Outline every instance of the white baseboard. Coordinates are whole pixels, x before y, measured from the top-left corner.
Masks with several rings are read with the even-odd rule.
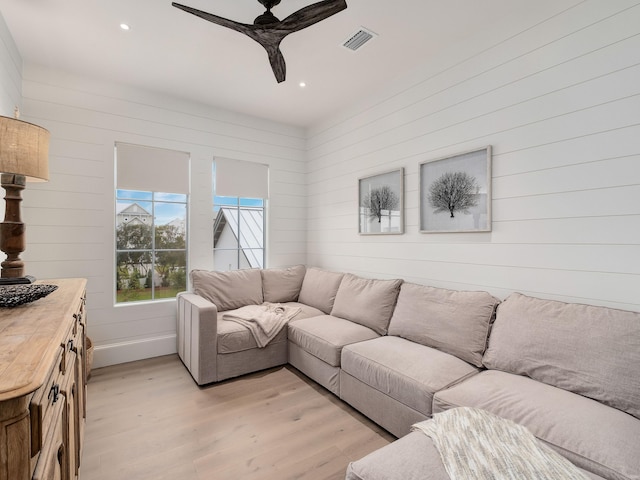
[[[94,350],[92,369],[134,361],[177,353],[176,340],[176,334],[164,336],[119,343],[96,346]]]

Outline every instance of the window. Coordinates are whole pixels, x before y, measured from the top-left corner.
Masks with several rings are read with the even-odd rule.
[[[117,175],[115,223],[115,298],[117,303],[175,298],[177,292],[187,290],[187,232],[189,177],[189,153],[121,143],[117,143],[115,151]]]
[[[187,198],[186,194],[177,194],[124,190],[117,190],[116,237],[116,303],[174,298],[178,292],[186,290],[186,262],[187,258],[186,241]]]
[[[222,159],[217,159],[213,164],[213,183],[214,187],[213,208],[214,219],[213,232],[213,245],[214,269],[220,271],[248,268],[264,268],[266,255],[266,199],[268,195],[268,166],[250,162]]]
[[[263,268],[265,262],[264,233],[265,229],[264,200],[245,198],[215,196],[214,201],[214,263],[215,269],[220,271],[247,268]]]

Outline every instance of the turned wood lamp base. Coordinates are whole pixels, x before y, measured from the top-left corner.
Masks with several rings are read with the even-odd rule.
[[[6,254],[7,258],[1,264],[0,285],[25,284],[31,284],[35,279],[24,274],[24,262],[20,259],[20,255],[25,249],[25,226],[21,218],[20,205],[22,201],[21,193],[26,185],[26,181],[48,181],[49,176],[48,163],[48,151],[50,134],[46,129],[30,123],[19,120],[19,112],[16,106],[15,118],[0,116],[0,184],[6,190],[5,203],[5,214],[4,221],[0,223],[0,250]]]
[[[34,282],[34,277],[24,275],[24,262],[20,259],[20,255],[25,249],[25,226],[21,219],[20,204],[22,200],[21,191],[25,188],[26,180],[25,175],[13,174],[1,174],[1,186],[6,190],[5,201],[5,219],[0,225],[0,248],[7,256],[6,260],[1,263],[0,285],[29,284]]]

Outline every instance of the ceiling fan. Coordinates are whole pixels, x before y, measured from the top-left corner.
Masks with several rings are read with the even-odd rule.
[[[211,22],[237,31],[250,37],[264,47],[267,52],[272,69],[278,82],[283,82],[286,77],[286,64],[279,47],[282,40],[289,34],[303,29],[321,21],[347,8],[346,0],[324,0],[305,7],[290,15],[283,20],[276,18],[271,11],[273,7],[279,4],[281,0],[258,0],[267,10],[256,18],[253,24],[246,24],[227,19],[177,3],[172,2],[173,6]]]

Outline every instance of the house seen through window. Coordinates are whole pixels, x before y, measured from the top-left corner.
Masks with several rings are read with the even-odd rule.
[[[248,198],[220,196],[214,196],[214,225],[213,229],[214,245],[214,266],[216,270],[221,271],[249,268],[263,268],[265,259],[265,217],[264,200]]]
[[[187,194],[164,193],[117,189],[116,194],[116,303],[174,298],[179,291],[186,290],[187,241],[186,236]]]

